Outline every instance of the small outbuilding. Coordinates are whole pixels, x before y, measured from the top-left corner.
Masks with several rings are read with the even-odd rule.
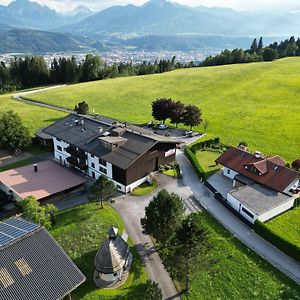
[[[94,281],[98,287],[105,288],[114,288],[119,286],[123,284],[127,279],[132,262],[133,258],[125,238],[118,235],[118,228],[113,227],[108,230],[108,237],[102,244],[100,249],[96,255],[94,264],[95,266]]]

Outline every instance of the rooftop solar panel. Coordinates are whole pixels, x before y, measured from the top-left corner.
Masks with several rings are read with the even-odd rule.
[[[12,218],[1,222],[0,223],[0,247],[5,245],[23,236],[24,236],[33,231],[39,227],[40,226],[18,218]]]

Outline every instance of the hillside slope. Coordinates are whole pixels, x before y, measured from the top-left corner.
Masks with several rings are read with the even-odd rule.
[[[72,85],[55,90],[34,94],[29,97],[47,102],[72,107],[83,98],[97,113],[137,123],[142,123],[151,120],[151,102],[160,97],[170,97],[188,104],[195,104],[202,108],[203,117],[209,121],[208,133],[220,137],[226,143],[234,145],[243,140],[248,142],[252,150],[260,150],[270,154],[279,154],[289,161],[296,159],[300,152],[299,142],[300,138],[300,58],[289,58],[275,61],[271,63],[259,63],[177,70],[169,73],[147,76],[120,78]],[[202,130],[201,126],[197,129]]]

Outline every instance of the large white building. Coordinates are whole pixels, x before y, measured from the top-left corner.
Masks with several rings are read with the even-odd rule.
[[[69,167],[73,167],[96,179],[103,175],[112,180],[120,191],[127,193],[131,191],[142,183],[150,180],[149,175],[152,172],[158,170],[159,166],[167,164],[175,160],[176,148],[178,141],[155,134],[150,131],[126,123],[122,124],[113,119],[102,117],[91,117],[71,114],[66,117],[45,128],[42,129],[36,133],[37,137],[45,144],[53,144],[55,157],[58,162]]]
[[[299,184],[299,173],[287,167],[285,162],[279,156],[267,157],[262,157],[261,153],[257,152],[253,154],[242,149],[234,147],[231,147],[215,161],[223,167],[223,175],[232,181],[232,190],[227,195],[227,203],[247,220],[254,224],[257,219],[264,222],[294,207],[294,200],[299,196],[300,189]]]

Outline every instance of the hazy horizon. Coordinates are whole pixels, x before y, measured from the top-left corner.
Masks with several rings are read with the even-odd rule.
[[[295,0],[288,0],[284,1],[280,0],[263,0],[265,1],[257,0],[248,1],[242,0],[173,0],[168,0],[171,2],[175,2],[183,5],[192,6],[201,6],[201,5],[209,7],[222,7],[231,8],[237,10],[256,10],[260,9],[275,10],[282,10],[287,11],[300,10],[300,5],[299,1]],[[141,5],[148,1],[146,0],[113,0],[115,1],[104,0],[100,1],[96,0],[88,0],[84,1],[80,0],[30,0],[30,1],[39,3],[39,4],[47,6],[58,11],[64,12],[72,10],[79,6],[84,6],[90,9],[95,11],[99,11],[106,8],[117,5],[126,5],[128,4]],[[8,0],[0,0],[0,5],[6,5],[14,1]]]

